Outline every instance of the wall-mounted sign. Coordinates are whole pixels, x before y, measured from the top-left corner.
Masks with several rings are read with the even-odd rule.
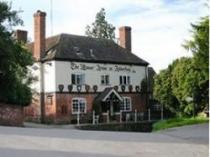
[[[84,63],[77,63],[71,62],[71,70],[85,70],[83,71],[89,70],[102,71],[106,71],[121,72],[136,73],[136,72],[132,67],[117,65],[109,66],[111,65],[104,65],[98,64],[92,65],[88,65]]]

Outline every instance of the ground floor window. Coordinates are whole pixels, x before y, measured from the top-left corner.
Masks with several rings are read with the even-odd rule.
[[[50,94],[48,97],[47,95],[47,103],[48,105],[52,105],[53,104],[52,97]]]
[[[86,99],[82,98],[73,98],[72,103],[72,113],[75,114],[82,113],[86,113],[86,108],[87,104],[86,103]]]
[[[129,97],[123,97],[123,100],[120,106],[120,110],[125,112],[126,111],[131,111],[131,106],[132,108],[131,102],[131,98]]]

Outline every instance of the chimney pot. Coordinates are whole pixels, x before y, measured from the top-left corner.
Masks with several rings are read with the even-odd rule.
[[[127,26],[123,26],[119,28],[119,38],[120,46],[124,48],[130,52],[131,52],[131,27]]]

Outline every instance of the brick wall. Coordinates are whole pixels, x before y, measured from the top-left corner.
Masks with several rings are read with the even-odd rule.
[[[80,97],[81,98],[85,98],[87,103],[87,113],[82,116],[85,117],[89,117],[93,114],[91,114],[92,110],[92,105],[94,100],[98,93],[70,93],[72,94],[66,93],[50,93],[45,95],[45,122],[48,123],[68,123],[72,121],[74,119],[76,119],[76,115],[72,114],[72,99]],[[138,112],[142,112],[146,110],[146,96],[139,93],[125,93],[123,94],[119,94],[122,96],[131,97],[132,103],[132,111],[138,110],[136,111]],[[30,106],[24,108],[25,118],[26,120],[39,121],[41,116],[40,109],[40,101],[35,101],[37,102],[33,102]]]
[[[143,95],[139,93],[131,94],[127,93],[125,94],[121,94],[121,96],[126,97],[131,97],[132,105],[132,111],[135,111],[136,108],[137,112],[144,112],[146,109],[146,95]]]
[[[92,105],[94,100],[97,95],[97,94],[92,93],[86,94],[65,94],[60,93],[55,95],[56,99],[56,113],[55,118],[57,122],[62,121],[69,121],[69,123],[72,119],[76,119],[76,115],[72,115],[71,111],[72,107],[72,99],[78,97],[85,98],[87,103],[87,112],[86,116],[88,116],[88,114],[92,112]],[[124,96],[131,97],[132,103],[132,111],[135,111],[136,108],[137,112],[142,112],[146,110],[146,96],[138,93],[127,93],[125,94],[121,94],[119,95]],[[66,114],[62,114],[62,106],[65,106],[67,110]]]
[[[90,93],[88,94],[56,94],[56,121],[58,122],[65,121],[69,121],[69,123],[72,119],[76,119],[76,115],[72,115],[72,99],[77,97],[84,98],[86,99],[87,105],[87,113],[91,113],[92,111],[92,107],[93,101],[95,97],[97,94]],[[62,108],[64,105],[67,109],[66,115],[62,113]]]
[[[40,95],[38,94],[34,95],[33,96],[32,102],[29,106],[25,107],[24,108],[24,117],[25,121],[29,121],[40,122],[41,116],[40,100]]]
[[[8,104],[0,103],[0,125],[15,126],[22,126],[23,124],[24,117],[23,112],[23,107],[16,105],[12,105]]]

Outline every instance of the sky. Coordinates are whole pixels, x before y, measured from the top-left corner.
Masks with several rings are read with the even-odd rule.
[[[61,33],[65,33],[81,35],[85,35],[85,27],[93,22],[94,22],[96,13],[99,12],[102,7],[105,8],[106,14],[106,20],[110,23],[117,27],[115,33],[118,38],[118,28],[121,26],[132,26],[132,52],[141,58],[150,63],[150,66],[154,68],[157,73],[162,69],[165,69],[174,60],[183,56],[193,56],[190,52],[186,51],[182,46],[185,40],[190,39],[191,34],[190,31],[190,24],[198,22],[200,17],[208,15],[208,9],[205,5],[208,1],[206,0],[12,0],[12,9],[17,10],[22,10],[20,16],[24,22],[24,26],[17,27],[14,29],[20,29],[27,30],[28,32],[29,39],[33,41],[33,14],[38,10],[45,11],[47,14],[46,35],[47,37]],[[52,1],[52,15],[50,11],[51,7],[50,2]],[[51,14],[53,18],[51,22]]]

